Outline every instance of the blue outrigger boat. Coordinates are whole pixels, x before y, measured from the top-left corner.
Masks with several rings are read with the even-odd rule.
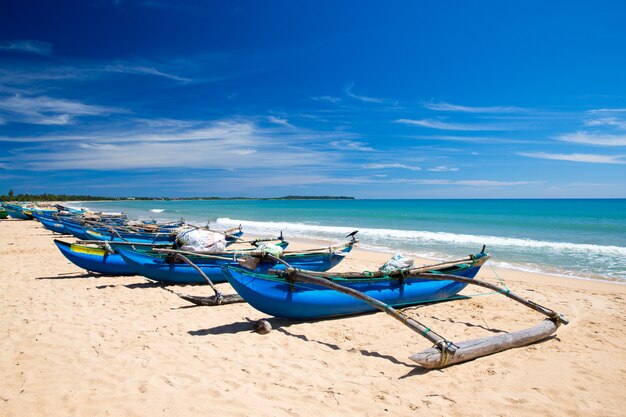
[[[147,255],[155,248],[159,248],[163,249],[168,248],[174,250],[174,245],[168,244],[139,244],[135,242],[130,243],[124,242],[113,242],[103,241],[96,244],[93,241],[88,244],[71,243],[56,239],[53,241],[66,258],[77,266],[90,272],[94,272],[106,275],[137,275],[137,271],[126,262],[119,253],[119,249],[132,245],[134,252],[143,253]],[[288,246],[288,241],[282,240],[282,237],[275,239],[258,239],[247,243],[255,244],[267,241],[280,241],[276,244],[284,249]],[[248,253],[255,249],[241,249],[241,250],[225,252],[232,256],[233,254],[241,255]],[[154,256],[160,257],[164,254],[153,253]]]
[[[169,253],[145,253],[119,248],[117,250],[128,265],[138,274],[155,281],[179,284],[189,284],[206,283],[206,279],[192,266],[177,258],[175,250]],[[260,258],[255,270],[261,272],[265,272],[272,268],[285,268],[280,263],[265,256],[262,250],[255,249],[244,251],[223,252],[205,255],[179,251],[204,273],[214,283],[227,282],[223,267],[239,266],[239,260],[248,259],[252,255]],[[353,240],[348,242],[323,248],[298,252],[284,252],[279,258],[298,268],[316,271],[325,271],[340,263],[348,254],[357,240]]]
[[[484,251],[465,259],[417,268],[397,269],[391,272],[327,274],[289,268],[266,275],[228,267],[229,281],[243,299],[259,310],[272,315],[293,319],[313,319],[354,314],[378,310],[397,320],[435,345],[409,357],[425,369],[437,369],[546,339],[556,331],[560,325],[569,323],[564,315],[515,294],[508,289],[474,278],[479,269],[489,257]],[[404,306],[452,298],[468,284],[489,289],[534,310],[548,318],[531,328],[460,342],[453,342],[394,306]],[[214,288],[216,295],[201,305],[218,305],[223,301],[232,302]],[[272,325],[260,319],[254,326],[256,331],[268,332]],[[199,301],[193,297],[178,295],[199,305]]]
[[[298,282],[289,278],[289,273],[278,271],[270,273],[261,273],[238,267],[229,266],[223,270],[229,283],[243,299],[255,308],[267,314],[279,317],[301,320],[357,314],[376,310],[372,306],[349,295],[318,285]],[[483,264],[489,259],[489,255],[482,252],[464,259],[429,266],[401,270],[391,273],[380,272],[359,274],[351,273],[323,274],[307,271],[302,272],[325,279],[357,291],[391,306],[406,306],[452,298],[468,285],[462,282],[433,280],[411,276],[425,273],[453,275],[473,279]],[[290,271],[299,272],[294,265]]]

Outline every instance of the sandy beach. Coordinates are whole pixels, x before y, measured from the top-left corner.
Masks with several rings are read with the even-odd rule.
[[[429,342],[381,313],[312,322],[293,322],[269,317],[245,304],[205,307],[192,306],[173,292],[211,296],[207,286],[163,287],[140,277],[100,277],[87,274],[66,260],[52,243],[52,234],[34,221],[0,221],[0,364],[0,416],[153,416],[157,415],[288,416],[333,415],[378,416],[440,415],[457,416],[626,416],[626,348],[625,285],[565,278],[483,267],[478,277],[497,283],[496,272],[511,290],[567,315],[571,323],[558,329],[556,337],[538,344],[511,350],[441,370],[427,371],[416,366],[407,357],[430,346]],[[526,328],[544,319],[540,315],[501,296],[468,287],[464,295],[483,294],[466,299],[411,308],[406,312],[455,341]],[[336,269],[359,271],[379,267],[391,255],[357,249]],[[266,317],[275,329],[264,336],[251,331],[253,322]],[[218,284],[226,294],[234,291],[226,284]]]

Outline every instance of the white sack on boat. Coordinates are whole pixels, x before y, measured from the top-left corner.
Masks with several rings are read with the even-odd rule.
[[[385,272],[392,272],[398,270],[412,267],[414,263],[413,259],[404,257],[402,254],[396,254],[388,261],[384,265],[379,268],[380,271]]]
[[[177,236],[177,241],[179,245],[181,245],[180,249],[187,251],[218,252],[223,252],[226,247],[226,243],[225,236],[222,234],[206,230],[198,229],[192,229],[181,232]]]
[[[276,257],[280,257],[281,256],[283,252],[283,248],[280,246],[273,244],[262,243],[257,246],[259,250],[274,256]]]

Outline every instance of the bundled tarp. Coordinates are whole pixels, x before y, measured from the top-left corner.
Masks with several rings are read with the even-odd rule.
[[[283,248],[280,246],[274,244],[262,243],[258,245],[256,247],[264,253],[272,255],[272,256],[280,258],[283,252]]]
[[[221,252],[225,251],[226,245],[226,240],[224,234],[201,229],[188,229],[177,234],[177,240],[180,250],[196,252]]]
[[[414,262],[413,259],[404,257],[402,254],[395,254],[392,258],[379,268],[380,271],[385,272],[391,272],[402,269],[411,268]]]

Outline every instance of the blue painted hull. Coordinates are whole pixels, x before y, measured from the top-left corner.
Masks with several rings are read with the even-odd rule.
[[[80,245],[73,245],[69,243],[61,241],[55,239],[55,243],[63,255],[70,261],[77,266],[88,271],[100,273],[106,275],[135,275],[134,271],[129,267],[119,254],[93,253],[93,254],[81,252],[75,249]]]
[[[293,284],[273,275],[264,275],[237,267],[228,267],[224,273],[232,287],[253,307],[267,314],[278,317],[303,320],[346,315],[375,311],[373,307],[348,295],[323,287],[310,284],[298,283]],[[336,279],[337,283],[354,289],[393,306],[405,306],[445,299],[457,295],[467,284],[450,281],[437,281],[412,278],[405,278],[402,283],[399,279],[378,278],[369,279]],[[481,266],[468,266],[448,273],[472,278],[476,275]]]
[[[79,239],[84,240],[88,240],[90,239],[86,233],[84,229],[80,224],[76,224],[75,222],[71,222],[61,221],[63,225],[66,232],[74,236]]]
[[[24,214],[21,209],[9,206],[4,206],[5,210],[11,218],[18,219],[27,220],[31,220],[34,218],[30,215]]]
[[[68,233],[65,228],[63,224],[53,219],[42,216],[36,215],[37,220],[41,223],[43,227],[53,232],[57,233],[64,234]]]
[[[204,280],[195,269],[182,262],[168,263],[165,256],[143,253],[119,248],[117,250],[129,266],[138,274],[150,279],[161,282],[180,284],[205,284]],[[296,268],[318,271],[326,271],[341,262],[351,249],[351,245],[342,252],[319,254],[297,255],[285,255],[284,260]],[[224,266],[240,266],[236,260],[218,260],[189,256],[190,260],[195,264],[215,283],[226,282],[226,277],[223,271]],[[261,262],[256,271],[265,272],[271,268],[284,269],[283,265],[272,262]]]

